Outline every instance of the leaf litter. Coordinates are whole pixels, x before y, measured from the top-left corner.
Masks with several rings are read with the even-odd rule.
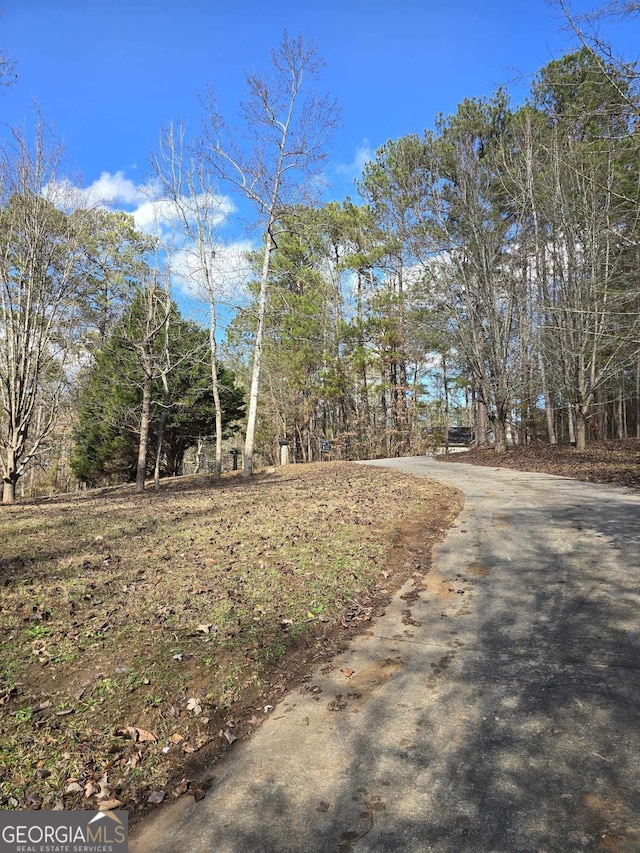
[[[590,482],[615,484],[640,489],[640,439],[621,439],[588,443],[585,452],[578,452],[571,445],[536,445],[511,447],[508,453],[499,455],[491,448],[474,448],[467,452],[437,457],[439,461],[467,463],[476,465],[552,474]]]
[[[439,484],[383,469],[341,462],[289,467],[246,480],[230,474],[214,485],[204,476],[163,481],[159,491],[138,496],[132,486],[36,501],[4,509],[0,517],[0,540],[7,544],[0,557],[0,718],[4,748],[0,761],[0,808],[128,808],[131,822],[166,799],[187,794],[198,800],[205,796],[207,772],[216,758],[262,723],[288,688],[307,679],[313,666],[342,649],[350,637],[382,612],[391,595],[417,570],[425,570],[432,545],[440,539],[461,507],[461,494]],[[402,548],[405,529],[411,547]]]

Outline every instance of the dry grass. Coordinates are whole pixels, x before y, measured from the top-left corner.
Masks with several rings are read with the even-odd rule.
[[[128,487],[4,508],[0,514],[0,582],[3,586],[0,608],[0,808],[94,808],[119,802],[135,817],[151,800],[191,791],[199,797],[198,764],[209,762],[236,737],[245,737],[292,681],[304,676],[313,662],[332,653],[349,632],[369,618],[416,567],[391,558],[392,544],[403,524],[421,515],[427,533],[421,558],[425,566],[430,548],[460,508],[459,494],[443,486],[383,469],[336,463],[283,469],[246,481],[231,475],[213,487],[206,478],[187,478],[165,483],[160,491],[138,496]]]

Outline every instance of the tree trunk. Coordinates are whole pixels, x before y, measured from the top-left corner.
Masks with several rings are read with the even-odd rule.
[[[545,413],[549,443],[552,447],[558,444],[554,414],[554,409],[547,391],[544,397]]]
[[[385,385],[386,387],[386,371],[384,365],[381,368],[381,381],[380,400],[381,416],[380,420],[383,429],[382,442],[383,454],[386,459],[390,456],[390,432],[388,420],[388,411]]]
[[[15,480],[4,479],[3,483],[2,504],[11,504],[15,503],[16,497],[15,493],[16,491],[16,484]]]
[[[216,430],[214,478],[220,479],[222,471],[222,409],[219,391],[218,373],[216,357],[217,353],[217,342],[215,337],[216,331],[216,320],[215,303],[211,292],[210,295],[210,341],[211,363],[212,389],[214,401],[215,420]]]
[[[541,351],[538,354],[538,360],[540,372],[541,388],[544,402],[549,444],[554,446],[558,443],[554,417],[554,411],[547,382],[544,360]]]
[[[574,408],[572,404],[568,404],[567,409],[568,425],[568,429],[569,441],[571,445],[575,445],[576,443],[575,420],[574,415]]]
[[[617,432],[617,438],[620,440],[625,437],[624,416],[624,395],[623,386],[621,382],[617,398],[616,428]]]
[[[158,432],[156,448],[156,456],[154,468],[154,487],[157,491],[160,487],[160,474],[163,445],[164,430],[168,411],[165,405],[161,411],[158,426]]]
[[[491,419],[494,432],[495,440],[495,445],[494,449],[497,454],[505,454],[507,451],[507,438],[506,419],[498,416],[495,416]]]
[[[449,393],[447,367],[446,359],[443,353],[442,358],[443,384],[444,404],[444,433],[445,455],[448,455],[449,449]]]
[[[145,484],[148,442],[150,424],[151,394],[152,377],[145,371],[145,375],[143,385],[143,395],[141,416],[140,423],[140,432],[136,478],[136,492],[140,493],[144,492]]]
[[[576,450],[583,453],[586,449],[586,414],[582,406],[578,405],[575,410],[575,438]]]
[[[483,401],[478,397],[476,401],[476,445],[481,448],[487,448],[487,416],[486,407]]]
[[[636,437],[640,439],[640,359],[636,365]]]
[[[253,474],[253,459],[260,375],[262,363],[263,339],[267,300],[267,287],[269,271],[270,256],[273,246],[271,231],[274,221],[272,216],[267,230],[261,280],[257,326],[249,404],[243,466],[243,477],[248,478]]]

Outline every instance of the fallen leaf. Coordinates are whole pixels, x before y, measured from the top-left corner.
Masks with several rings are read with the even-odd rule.
[[[112,810],[117,809],[122,805],[122,802],[115,798],[100,802],[98,805],[98,811],[108,811]]]
[[[187,711],[192,711],[196,715],[200,715],[202,712],[202,705],[200,699],[193,697],[188,700],[186,707]]]
[[[138,736],[138,741],[142,743],[151,742],[156,742],[157,738],[152,732],[136,727],[136,731]]]
[[[353,675],[355,671],[347,667],[341,669],[341,671],[345,676],[345,677],[349,678]]]
[[[139,761],[142,756],[142,752],[137,752],[129,757],[125,765],[130,767],[135,768],[139,762]]]
[[[184,740],[184,736],[177,732],[175,732],[170,736],[169,741],[170,739],[171,743],[176,744],[180,743]]]
[[[84,791],[84,795],[87,799],[91,797],[97,790],[91,781],[89,781],[85,784]]]
[[[200,787],[195,787],[191,790],[194,796],[195,803],[201,801],[206,795],[204,788]]]
[[[35,810],[39,810],[42,805],[42,800],[43,799],[34,794],[30,793],[26,796],[26,802],[29,806]]]
[[[5,704],[9,700],[17,697],[18,693],[17,688],[13,687],[7,692],[4,696],[0,697],[0,706]]]
[[[116,734],[127,737],[130,737],[134,742],[149,743],[157,741],[157,737],[150,731],[133,726],[126,726],[116,730]]]
[[[317,806],[316,809],[317,812],[326,812],[330,809],[330,804],[324,801],[320,801]]]
[[[64,792],[66,796],[66,794],[81,793],[83,790],[82,786],[76,782],[69,783]]]
[[[130,737],[134,742],[137,740],[137,731],[135,727],[131,726],[127,726],[116,729],[116,734],[126,737]]]
[[[189,783],[184,779],[172,790],[172,794],[174,797],[178,797],[182,795],[187,792]]]
[[[30,618],[43,621],[48,621],[51,616],[50,612],[41,608],[37,605],[35,605],[32,610],[33,616]]]
[[[224,736],[227,740],[229,744],[231,744],[237,740],[239,739],[228,730],[230,729],[226,729],[224,732]]]
[[[102,782],[99,782],[100,789],[96,796],[96,800],[109,800],[112,796],[114,790]]]
[[[211,628],[211,624],[201,624],[197,626],[196,631],[207,635],[210,633]]]
[[[162,791],[154,791],[148,796],[147,802],[154,804],[159,804],[163,802],[166,797],[166,792]]]

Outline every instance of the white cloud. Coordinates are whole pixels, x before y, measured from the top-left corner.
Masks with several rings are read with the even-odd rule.
[[[206,240],[215,246],[214,256],[209,261],[217,299],[231,306],[245,303],[248,297],[247,284],[253,273],[245,255],[256,247],[248,240],[220,243],[216,239],[218,230],[229,218],[236,208],[228,196],[205,192],[194,198],[181,197],[177,201],[161,195],[159,184],[153,181],[135,183],[121,171],[114,173],[105,171],[92,183],[85,187],[79,187],[66,180],[48,185],[44,193],[57,205],[67,210],[84,206],[123,211],[132,215],[138,230],[159,238],[159,251],[164,263],[170,263],[172,285],[187,297],[208,300],[200,260],[192,238],[196,230],[191,228],[199,215],[207,231]]]
[[[353,179],[361,177],[364,166],[375,158],[375,152],[371,148],[368,139],[365,138],[359,146],[357,146],[353,160],[349,163],[339,164],[336,168],[336,172],[341,175]]]
[[[213,258],[209,260],[216,300],[234,307],[247,301],[247,284],[255,274],[247,259],[246,254],[255,248],[250,241],[239,241],[216,245]],[[173,285],[182,291],[185,295],[199,299],[208,299],[200,258],[192,245],[187,244],[173,253],[171,261]]]
[[[104,171],[93,183],[85,187],[74,187],[67,181],[46,187],[46,193],[56,204],[55,197],[73,198],[75,205],[99,206],[111,210],[120,210],[130,214],[133,218],[138,229],[161,238],[167,237],[173,228],[181,228],[183,211],[190,223],[194,222],[194,213],[190,210],[192,203],[188,198],[181,198],[176,202],[161,195],[159,186],[154,180],[143,183],[137,183],[126,177],[123,171],[112,173]],[[222,225],[235,210],[235,206],[227,196],[210,193],[200,195],[196,201],[201,210],[206,205],[209,209],[209,226],[214,228]]]
[[[236,209],[229,197],[212,194],[202,194],[193,200],[183,197],[176,201],[166,198],[152,198],[141,202],[131,213],[139,229],[151,234],[162,237],[174,227],[180,230],[184,227],[184,218],[190,226],[196,222],[196,206],[201,210],[207,209],[208,230],[220,227]]]
[[[124,176],[124,172],[119,171],[114,174],[105,171],[89,186],[80,190],[88,204],[97,204],[112,207],[116,207],[123,204],[128,206],[133,205],[138,205],[151,195],[154,187],[151,183],[138,185]]]

